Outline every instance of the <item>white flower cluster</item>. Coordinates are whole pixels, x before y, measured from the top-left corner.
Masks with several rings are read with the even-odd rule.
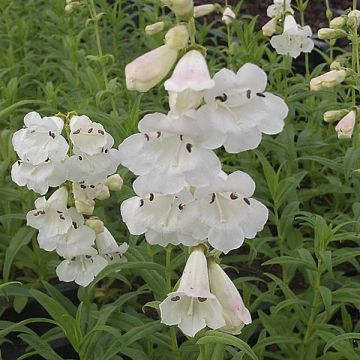
[[[43,195],[48,191],[49,187],[59,187],[47,200],[44,196],[35,201],[36,209],[27,213],[27,224],[40,231],[37,238],[41,248],[47,251],[55,251],[65,259],[56,269],[59,279],[63,281],[74,281],[81,286],[87,286],[99,272],[103,268],[110,262],[119,260],[127,249],[126,243],[119,246],[101,221],[97,219],[85,220],[83,215],[92,215],[96,199],[104,199],[110,197],[109,190],[120,190],[123,181],[118,174],[114,174],[120,162],[119,151],[112,148],[114,140],[104,129],[102,125],[92,121],[86,116],[72,116],[66,128],[69,144],[62,135],[65,122],[61,117],[41,117],[37,112],[31,112],[24,117],[24,128],[13,134],[13,146],[20,159],[13,165],[11,174],[14,182],[21,186],[25,186]],[[71,182],[72,198],[75,207],[68,208],[69,194],[66,186],[60,186],[67,181]]]
[[[274,0],[274,3],[267,8],[267,15],[272,19],[265,24],[262,29],[265,36],[272,36],[270,43],[275,49],[278,54],[284,55],[288,55],[296,59],[302,52],[307,53],[311,52],[314,46],[314,42],[311,38],[312,34],[311,28],[308,25],[303,27],[296,23],[294,16],[293,17],[294,12],[291,6],[291,0]],[[276,31],[277,24],[279,20],[283,20],[283,30],[282,34],[273,36]]]
[[[169,92],[169,114],[154,113],[146,115],[139,123],[138,127],[140,132],[129,137],[119,147],[121,164],[129,168],[137,177],[133,184],[136,195],[121,204],[121,215],[131,234],[138,235],[144,234],[149,243],[165,246],[169,244],[195,246],[187,264],[178,289],[160,305],[162,322],[169,325],[177,324],[185,334],[192,336],[207,325],[212,328],[221,328],[237,334],[244,323],[251,322],[250,315],[244,307],[240,296],[232,283],[215,263],[210,263],[210,292],[206,261],[203,249],[199,244],[208,242],[213,248],[226,253],[241,246],[245,238],[254,238],[257,232],[263,229],[268,217],[268,209],[252,196],[256,185],[249,175],[241,171],[236,171],[228,175],[221,170],[221,163],[213,150],[223,146],[227,152],[236,153],[256,148],[260,143],[262,134],[276,134],[282,131],[289,108],[282,99],[266,91],[267,76],[258,66],[247,63],[236,73],[228,69],[222,69],[211,78],[204,56],[197,50],[190,50],[178,62],[172,75],[165,83],[165,89]],[[230,294],[215,284],[221,280],[237,296]],[[233,311],[240,311],[242,315],[236,318]],[[217,280],[211,280],[211,272],[216,274]],[[240,318],[236,326],[228,324]],[[162,64],[152,63],[153,68]]]

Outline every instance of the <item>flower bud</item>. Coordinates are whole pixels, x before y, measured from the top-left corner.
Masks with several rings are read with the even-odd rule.
[[[180,50],[186,47],[188,43],[189,37],[188,28],[184,25],[177,25],[169,30],[166,34],[165,37],[165,44],[170,48],[176,50]]]
[[[208,15],[216,9],[216,5],[214,4],[205,4],[203,5],[195,6],[194,9],[194,17],[196,18]]]
[[[330,69],[333,70],[341,70],[342,68],[342,66],[340,62],[339,61],[335,61],[330,64]]]
[[[123,183],[123,181],[120,175],[119,174],[115,174],[110,176],[106,179],[105,184],[111,191],[120,191],[122,187]]]
[[[360,25],[360,10],[353,10],[349,12],[348,17],[347,25],[351,28],[357,29]]]
[[[161,22],[155,22],[157,23],[150,24],[145,27],[145,33],[150,36],[158,33],[165,29],[165,22],[163,21],[159,21]]]
[[[346,21],[346,16],[340,16],[332,19],[329,24],[331,29],[343,29],[345,27],[347,20]]]
[[[192,16],[193,12],[193,0],[161,0],[162,3],[173,11],[177,17],[182,18],[187,18]]]
[[[335,129],[337,131],[339,140],[340,139],[351,139],[354,129],[356,121],[356,110],[351,110],[347,115],[342,118],[336,126]]]
[[[318,38],[324,40],[328,40],[342,38],[347,36],[347,33],[343,30],[339,29],[323,28],[318,30]]]
[[[94,210],[94,205],[87,204],[83,202],[76,200],[75,201],[75,207],[78,212],[82,214],[88,215],[92,215]]]
[[[94,218],[90,218],[92,219],[88,219],[85,221],[85,225],[91,228],[95,233],[95,234],[99,234],[103,232],[104,230],[104,224],[100,219]]]
[[[168,73],[176,61],[178,51],[165,45],[157,48],[140,56],[130,63],[126,65],[125,69],[126,81],[127,90],[135,90],[141,92],[146,92],[159,83]]]
[[[104,200],[109,198],[110,196],[110,192],[108,186],[104,185],[101,188],[100,192],[97,194],[96,199],[100,200]]]
[[[310,89],[314,91],[318,91],[323,89],[326,88],[330,88],[335,86],[339,84],[345,80],[346,76],[346,71],[344,70],[333,70],[331,71],[326,73],[322,75],[315,78],[311,79],[310,84]]]
[[[275,33],[277,24],[277,20],[278,19],[274,18],[269,21],[262,27],[263,35],[266,36],[271,36]]]
[[[324,121],[330,123],[337,121],[338,121],[346,115],[349,111],[346,109],[341,109],[339,110],[334,110],[326,111],[324,114]]]
[[[224,10],[222,20],[227,26],[236,18],[236,16],[232,9],[228,7]]]

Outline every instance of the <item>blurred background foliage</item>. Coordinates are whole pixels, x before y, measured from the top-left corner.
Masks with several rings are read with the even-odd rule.
[[[125,90],[124,66],[140,54],[162,44],[162,34],[151,37],[145,35],[144,27],[166,13],[156,1],[96,0],[103,55],[99,56],[94,32],[96,24],[91,20],[86,6],[79,7],[70,16],[64,13],[64,0],[44,1],[40,0],[14,1],[0,0],[0,228],[0,267],[2,282],[0,286],[0,342],[2,359],[21,359],[175,359],[168,328],[159,323],[156,302],[166,296],[164,248],[147,246],[142,236],[130,236],[119,214],[120,202],[131,196],[133,175],[123,168],[118,170],[125,180],[125,187],[108,200],[97,203],[96,212],[119,242],[127,241],[130,245],[127,263],[107,267],[87,289],[58,282],[55,272],[58,256],[39,249],[33,229],[26,227],[25,215],[32,207],[37,195],[12,183],[9,170],[17,158],[11,146],[11,135],[21,127],[24,114],[34,110],[45,116],[62,112],[75,111],[103,124],[114,137],[116,145],[137,130],[137,123],[146,112],[167,111],[167,96],[162,86],[142,95]],[[217,150],[226,173],[241,169],[249,173],[257,184],[256,196],[270,209],[270,218],[264,230],[254,240],[247,240],[242,248],[227,255],[222,262],[237,286],[253,316],[253,322],[237,337],[205,330],[189,341],[178,331],[181,359],[302,359],[356,360],[360,358],[360,293],[359,258],[360,202],[359,181],[360,149],[352,147],[350,142],[338,141],[334,127],[322,121],[324,111],[351,106],[350,89],[341,86],[314,94],[309,89],[310,77],[304,74],[303,57],[291,64],[290,60],[277,55],[258,29],[263,22],[265,9],[270,2],[253,2],[245,0],[232,3],[240,16],[232,25],[233,41],[228,50],[226,29],[217,14],[197,20],[197,41],[209,48],[207,58],[212,75],[224,65],[236,70],[246,62],[258,63],[269,75],[269,90],[283,97],[290,108],[284,131],[276,137],[265,136],[258,150],[234,155]],[[310,57],[311,77],[321,74],[332,60],[326,44],[319,44]],[[171,275],[174,285],[181,274],[188,251],[177,246],[173,251]],[[325,2],[311,0],[305,18],[315,27],[314,9],[320,9],[319,18],[326,23]],[[336,1],[332,10],[345,9],[350,3]],[[349,49],[337,46],[334,53],[344,53]]]

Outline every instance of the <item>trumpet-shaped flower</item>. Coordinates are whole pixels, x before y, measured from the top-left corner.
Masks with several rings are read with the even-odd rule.
[[[263,229],[268,217],[268,210],[263,204],[251,197],[255,189],[255,184],[251,177],[242,171],[237,171],[229,175],[223,174],[214,180],[213,184],[207,187],[198,188],[194,195],[197,200],[184,209],[184,216],[188,210],[193,206],[198,207],[198,221],[208,228],[207,233],[208,242],[215,248],[226,253],[241,246],[245,238],[251,239],[255,237],[257,232]]]
[[[315,91],[319,91],[320,90],[334,87],[344,81],[346,77],[346,71],[342,69],[343,70],[332,70],[324,74],[314,78],[310,80],[310,86],[311,90]]]
[[[174,119],[163,114],[155,113],[145,116],[139,123],[140,134],[133,135],[126,139],[119,147],[121,163],[137,175],[141,175],[133,184],[135,191],[146,185],[153,192],[172,194],[179,192],[186,186],[207,186],[211,180],[220,170],[220,161],[213,152],[202,147],[200,133],[196,133],[199,129],[193,119],[185,117]]]
[[[128,249],[129,245],[125,242],[120,245],[118,245],[109,230],[104,226],[104,231],[96,235],[96,246],[98,250],[99,255],[109,262],[109,263],[114,262],[127,261],[123,256]]]
[[[354,129],[356,122],[356,110],[351,110],[347,115],[342,118],[336,126],[335,129],[337,132],[339,140],[340,139],[351,139]]]
[[[74,153],[76,154],[83,153],[88,155],[92,155],[100,153],[106,147],[111,148],[113,144],[113,139],[110,135],[106,133],[104,128],[101,124],[91,121],[87,116],[83,115],[81,116],[73,116],[70,121],[70,138],[74,146]]]
[[[161,0],[161,1],[164,5],[168,7],[175,13],[177,17],[182,17],[180,18],[191,16],[193,12],[193,0]]]
[[[266,36],[271,36],[275,33],[277,24],[277,18],[274,18],[269,21],[262,27],[263,35]]]
[[[44,197],[38,198],[35,202],[36,209],[28,212],[26,217],[27,221],[27,225],[39,230],[47,237],[50,237],[61,234],[65,234],[70,228],[72,224],[72,220],[71,215],[68,211],[67,207],[68,193],[65,187],[62,187],[57,190],[47,199]]]
[[[177,290],[169,294],[167,298],[160,304],[161,322],[167,325],[177,325],[181,329],[183,333],[191,337],[195,336],[197,332],[207,326],[213,329],[223,328],[226,324],[223,315],[223,310],[217,298],[210,292],[207,265],[206,258],[202,248],[198,247],[192,251],[187,262]]]
[[[291,15],[286,15],[284,25],[284,29],[282,34],[280,35],[273,36],[270,41],[271,44],[275,49],[278,54],[285,55],[289,55],[294,58],[297,58],[302,52],[307,53],[311,52],[314,47],[314,43],[311,38],[312,34],[311,28],[307,26],[302,27],[296,23],[295,18]]]
[[[214,148],[224,145],[227,152],[235,153],[255,148],[258,146],[261,140],[261,133],[270,134],[276,134],[282,131],[284,124],[284,118],[287,116],[288,108],[284,101],[279,97],[264,91],[267,83],[267,77],[264,71],[254,64],[247,63],[239,69],[236,74],[230,70],[224,68],[214,75],[215,87],[206,91],[205,96],[206,105],[202,106],[196,113],[196,117],[199,125],[205,133],[209,134],[208,140],[203,142],[203,146],[210,148]],[[218,136],[211,136],[211,133]]]
[[[57,187],[67,180],[67,175],[66,160],[60,162],[50,161],[46,161],[37,165],[34,165],[28,162],[18,160],[18,161],[13,164],[11,171],[11,178],[18,186],[27,186],[27,188],[43,195],[48,191],[49,187]]]
[[[274,0],[273,4],[268,7],[267,10],[267,16],[272,18],[276,17],[280,17],[287,14],[287,13],[294,14],[294,12],[292,8],[291,7],[291,0]]]
[[[252,320],[249,310],[245,306],[240,294],[231,280],[220,266],[214,260],[210,259],[208,262],[209,278],[211,292],[215,295],[222,306],[223,310],[223,315],[226,324],[220,330],[233,334],[240,334],[245,324],[250,324]]]
[[[236,15],[232,9],[228,7],[226,7],[223,13],[222,20],[228,27],[231,23],[236,17]]]
[[[146,92],[159,83],[168,73],[176,62],[178,51],[166,45],[164,45],[148,52],[137,58],[125,67],[126,85],[129,90],[135,90],[141,92]]]
[[[14,149],[18,154],[21,160],[23,160],[33,165],[37,165],[48,160],[57,161],[61,161],[65,159],[69,147],[65,139],[61,134],[64,124],[63,120],[57,117],[46,117],[42,118],[37,112],[30,112],[24,116],[24,128],[14,133],[12,140]]]
[[[191,50],[183,56],[177,64],[172,75],[165,83],[165,88],[169,93],[169,103],[171,111],[175,114],[181,114],[188,110],[199,106],[202,98],[204,90],[214,87],[215,83],[211,78],[209,72],[204,56],[197,50]]]
[[[56,273],[60,281],[69,282],[74,281],[79,285],[83,286],[87,286],[103,268],[107,266],[108,262],[102,257],[98,255],[96,249],[90,248],[87,254],[79,256],[75,256],[70,259],[66,259],[61,262],[56,269]]]

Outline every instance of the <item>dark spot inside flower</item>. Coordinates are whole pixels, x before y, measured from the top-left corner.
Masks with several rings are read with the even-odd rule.
[[[75,229],[79,228],[78,227],[77,223],[75,222],[72,223],[72,224]]]
[[[81,160],[83,159],[82,156],[78,156],[78,159]]]
[[[63,214],[60,214],[59,217],[61,220],[65,220],[65,218]]]
[[[90,259],[92,263],[94,263],[94,259],[92,258]]]
[[[149,141],[150,138],[148,134],[146,132],[144,135],[147,141]]]
[[[91,132],[92,134],[93,128],[90,128],[88,131],[89,135]]]
[[[197,298],[200,303],[202,303],[206,301],[208,299],[206,298],[199,297]]]
[[[155,194],[151,193],[149,195],[149,200],[152,201],[153,201],[154,197],[154,195]]]
[[[98,133],[102,135],[104,135],[105,134],[103,130],[98,130]]]
[[[108,153],[108,149],[105,149],[104,152],[106,155]]]
[[[71,260],[71,261],[75,261],[76,259],[76,257],[72,257]]]
[[[140,206],[141,208],[144,204],[144,200],[142,198],[140,201]]]
[[[89,259],[93,256],[90,255],[85,255],[86,258]]]
[[[22,165],[21,164],[20,160],[17,161],[18,166]]]
[[[248,89],[246,92],[246,96],[249,100],[251,97],[251,89]]]
[[[86,186],[83,184],[80,185],[80,186],[82,189],[86,189]]]
[[[230,195],[230,197],[233,201],[234,200],[238,198],[238,195],[235,193],[233,191]]]
[[[35,133],[35,130],[31,130],[30,133]]]
[[[180,296],[179,297],[178,295],[173,297],[172,296],[171,301],[174,301],[175,302],[180,300]]]
[[[90,185],[90,188],[95,188],[95,185]]]
[[[179,210],[181,211],[184,207],[185,205],[180,203],[178,206]]]
[[[112,255],[110,254],[108,254],[108,258],[109,256],[110,260],[113,260],[114,259]]]
[[[266,97],[265,94],[259,92],[255,94],[259,97],[265,98]]]
[[[74,131],[73,134],[79,134],[80,133],[80,129],[78,129]]]
[[[49,136],[53,138],[54,140],[55,138],[55,134],[53,132],[49,131]]]
[[[58,215],[59,214],[62,214],[64,212],[57,210]]]
[[[244,202],[248,205],[250,205],[250,202],[248,198],[243,198]]]
[[[224,92],[223,94],[215,97],[216,100],[220,100],[221,102],[225,102],[227,99],[228,98],[226,94]]]
[[[161,135],[161,132],[159,131],[157,131],[157,137],[158,139]]]
[[[210,203],[210,204],[214,203],[216,196],[215,192],[214,194],[213,192],[212,197]]]
[[[191,153],[193,145],[189,143],[187,143],[186,146],[186,150],[190,153]]]
[[[46,162],[50,161],[50,160],[49,156],[45,161]]]
[[[183,138],[183,135],[181,133],[180,135],[180,139],[182,142]]]

